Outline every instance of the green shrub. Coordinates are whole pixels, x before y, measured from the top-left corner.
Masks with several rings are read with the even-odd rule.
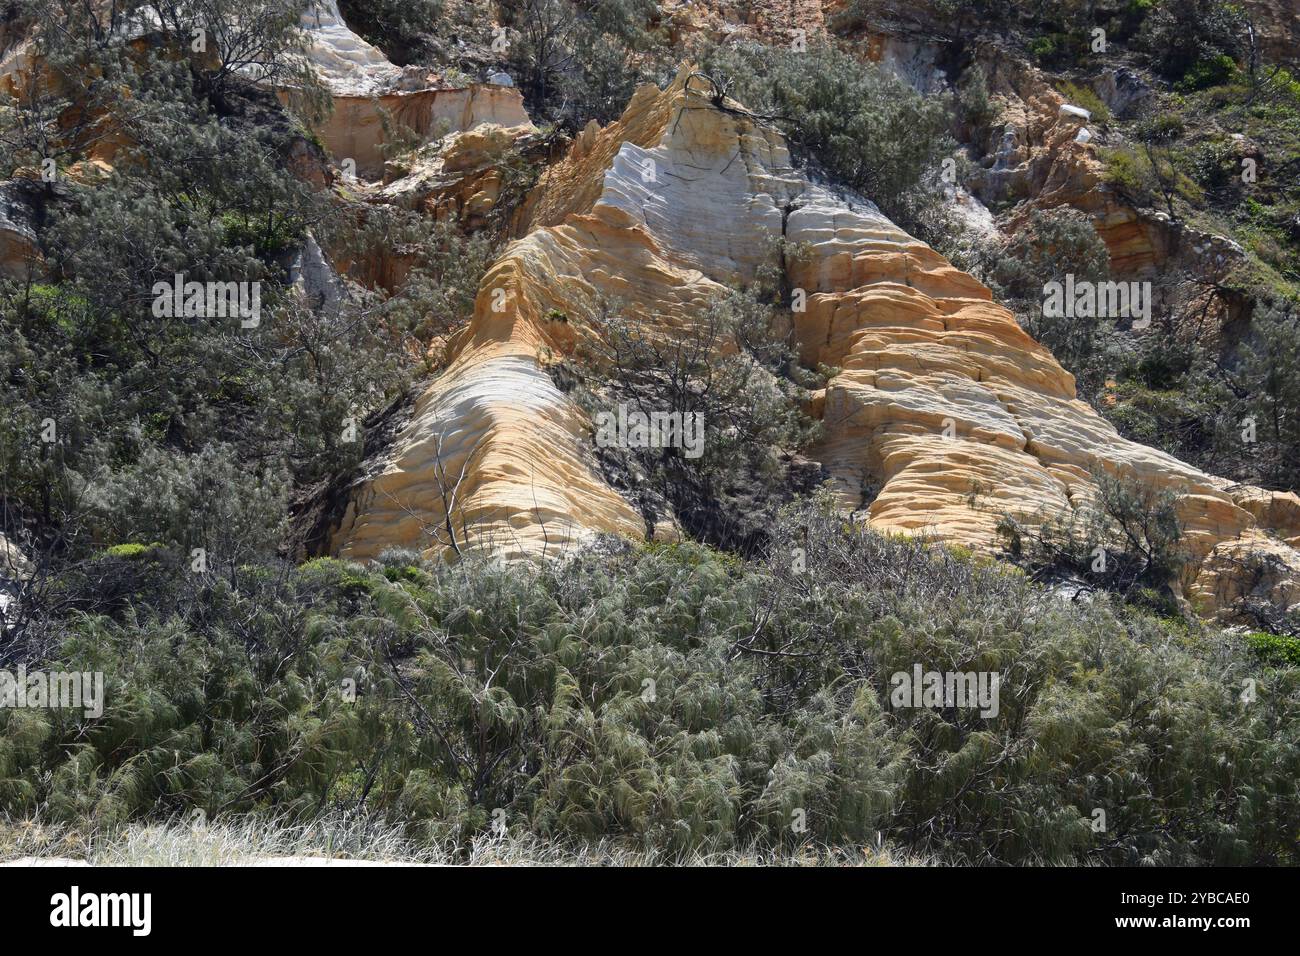
[[[1068,102],[1088,110],[1095,122],[1104,126],[1109,124],[1111,117],[1109,109],[1096,93],[1089,87],[1076,84],[1067,81],[1060,84],[1058,88]]]
[[[137,543],[124,543],[108,547],[104,552],[106,556],[127,560],[133,560],[141,558],[148,554],[156,546]]]
[[[778,507],[798,492],[810,492],[820,476],[815,464],[807,475],[792,466],[791,456],[814,440],[817,427],[800,408],[807,392],[794,381],[797,371],[788,336],[789,316],[770,303],[782,290],[761,288],[758,281],[751,289],[723,294],[701,310],[691,327],[676,330],[656,316],[631,316],[609,308],[598,319],[603,338],[578,365],[552,366],[552,373],[597,423],[597,456],[608,479],[639,506],[649,530],[670,513],[689,535],[716,546],[751,555],[761,544]],[[622,447],[605,428],[629,412],[650,415],[668,412],[698,426],[675,447]]]
[[[1028,52],[1041,63],[1049,62],[1054,59],[1058,48],[1057,39],[1049,35],[1036,37],[1028,43]]]
[[[1004,516],[998,528],[1011,555],[1028,566],[1037,577],[1071,576],[1089,582],[1090,586],[1116,592],[1145,607],[1167,614],[1177,613],[1172,587],[1186,559],[1177,496],[1135,479],[1098,471],[1091,476],[1097,488],[1093,500],[1083,502],[1058,515]]]
[[[1136,149],[1124,146],[1101,150],[1106,181],[1132,204],[1139,207],[1156,205],[1162,202],[1171,218],[1176,216],[1178,199],[1196,206],[1203,198],[1203,191],[1185,170],[1191,164],[1182,151],[1153,138]],[[1152,128],[1150,135],[1157,138],[1162,130],[1177,128],[1177,124],[1163,123]]]
[[[1236,63],[1229,54],[1222,53],[1195,62],[1186,72],[1176,86],[1180,91],[1194,91],[1223,84],[1231,80],[1237,71]]]
[[[1254,437],[1260,446],[1251,455],[1256,471],[1255,476],[1275,487],[1291,487],[1300,473],[1300,423],[1293,411],[1300,406],[1300,310],[1295,302],[1266,298],[1256,309],[1249,335],[1240,348],[1239,382],[1232,406],[1235,425],[1248,420],[1256,424]]]
[[[1110,278],[1109,255],[1087,214],[1068,208],[1031,211],[1022,227],[1016,230],[1003,244],[984,244],[973,255],[968,269],[991,287],[996,299],[1010,307],[1029,334],[1052,351],[1055,358],[1074,375],[1080,396],[1093,401],[1110,371],[1116,352],[1113,322],[1099,317],[1050,316],[1043,307],[1045,282],[1065,283],[1067,275],[1073,275],[1076,281],[1102,282]]]
[[[656,78],[664,44],[653,28],[658,16],[657,5],[649,0],[604,0],[598,4],[567,0],[506,0],[496,5],[501,24],[510,30],[509,68],[524,93],[531,112],[575,133],[593,118],[603,124],[619,117],[638,83]]]
[[[714,48],[703,58],[701,68],[713,82],[712,87],[698,77],[691,82],[702,91],[729,96],[754,113],[776,124],[788,139],[794,152],[819,171],[867,196],[904,229],[928,239],[948,232],[933,221],[943,195],[931,185],[935,171],[956,146],[949,135],[949,104],[941,97],[924,97],[895,78],[828,45],[812,45],[804,52],[749,44]]]
[[[1147,136],[1154,141],[1161,142],[1168,142],[1178,139],[1184,134],[1186,126],[1183,116],[1176,112],[1163,112],[1153,118],[1145,131]]]
[[[958,103],[962,115],[975,131],[985,130],[996,122],[1001,113],[1001,108],[991,98],[985,76],[982,70],[975,68],[969,70],[958,90]]]
[[[1049,597],[1013,568],[857,529],[817,504],[793,506],[775,523],[766,561],[747,564],[690,544],[636,550],[607,545],[540,567],[482,562],[429,566],[395,576],[333,560],[205,579],[177,567],[175,586],[144,593],[125,615],[68,617],[57,662],[106,674],[106,711],[98,720],[74,711],[0,709],[0,808],[86,826],[204,811],[211,817],[256,810],[302,820],[342,811],[403,821],[413,838],[465,839],[494,827],[559,839],[607,837],[663,851],[740,846],[850,845],[879,837],[904,847],[966,862],[1293,863],[1300,812],[1293,783],[1300,768],[1300,671],[1288,665],[1262,671],[1244,647],[1195,628],[1177,628],[1100,599],[1084,607]],[[1002,691],[996,716],[961,707],[900,708],[890,699],[894,673],[925,669],[999,672]],[[1246,708],[1236,699],[1244,676],[1258,680],[1259,699]],[[1103,834],[1089,827],[1096,807],[1111,821]]]
[[[1293,666],[1300,667],[1300,638],[1263,632],[1250,632],[1244,635],[1245,642],[1263,661],[1279,666]]]
[[[1155,9],[1146,17],[1139,40],[1154,60],[1156,67],[1167,77],[1178,80],[1197,68],[1199,64],[1220,64],[1210,67],[1211,72],[1224,69],[1221,58],[1226,58],[1229,64],[1243,47],[1246,31],[1244,11],[1237,5],[1217,0],[1160,0]]]

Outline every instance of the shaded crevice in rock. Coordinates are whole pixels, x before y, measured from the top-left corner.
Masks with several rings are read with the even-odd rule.
[[[290,503],[289,530],[279,549],[282,556],[298,561],[330,554],[330,542],[341,525],[350,502],[357,488],[378,473],[385,455],[410,419],[415,399],[415,392],[407,392],[365,418],[361,425],[363,440],[362,461],[356,468],[335,474],[312,485],[297,489]]]

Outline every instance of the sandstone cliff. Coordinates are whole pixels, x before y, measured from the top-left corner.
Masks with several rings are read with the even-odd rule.
[[[393,132],[404,129],[422,141],[488,124],[506,128],[533,128],[517,89],[491,84],[452,85],[431,73],[414,68],[400,68],[388,61],[380,51],[351,31],[340,16],[336,0],[324,0],[311,4],[302,16],[301,26],[308,39],[308,62],[328,89],[334,109],[317,132],[337,161],[351,160],[350,168],[359,177],[372,180],[383,178],[385,156],[382,146]]]
[[[544,374],[546,356],[572,353],[578,336],[600,336],[600,302],[616,299],[663,318],[665,325],[686,324],[708,298],[749,279],[773,254],[768,238],[806,244],[813,253],[790,267],[788,281],[807,292],[807,310],[794,316],[801,359],[839,369],[814,404],[827,433],[818,450],[843,510],[883,530],[924,535],[981,549],[996,548],[996,523],[1005,512],[1033,522],[1078,506],[1095,492],[1091,475],[1097,468],[1177,491],[1192,559],[1183,582],[1188,594],[1213,607],[1231,596],[1225,577],[1236,559],[1266,542],[1273,584],[1292,590],[1300,570],[1300,500],[1233,485],[1124,438],[1075,395],[1073,379],[977,282],[884,218],[870,202],[811,182],[793,167],[781,136],[747,117],[739,103],[717,108],[685,68],[667,89],[640,88],[620,120],[603,129],[589,126],[528,200],[524,237],[510,246],[483,282],[472,320],[453,345],[451,365],[429,388],[379,476],[360,489],[334,542],[340,555],[368,559],[393,544],[436,552],[480,543],[510,555],[550,553],[598,531],[641,537],[645,529],[633,509],[600,480],[591,460],[588,426]]]
[[[1124,437],[1076,395],[1073,378],[979,282],[886,219],[870,200],[813,180],[795,167],[781,135],[732,101],[716,102],[706,81],[684,66],[666,87],[641,86],[617,122],[588,125],[544,175],[515,217],[515,236],[480,285],[473,314],[446,345],[446,365],[420,396],[409,422],[355,489],[329,547],[344,558],[370,559],[395,546],[437,555],[482,548],[507,557],[557,555],[601,532],[638,540],[677,535],[669,521],[654,526],[603,477],[593,454],[590,421],[552,381],[546,366],[601,338],[609,303],[655,318],[666,336],[688,328],[711,300],[773,268],[802,296],[792,327],[801,363],[833,371],[809,404],[825,436],[810,453],[830,475],[829,489],[844,513],[884,531],[925,536],[991,553],[999,549],[998,523],[1006,514],[1032,525],[1078,509],[1095,496],[1094,475],[1103,471],[1176,492],[1190,558],[1180,583],[1184,594],[1207,612],[1258,593],[1290,606],[1300,602],[1300,497],[1233,484]],[[316,132],[349,180],[349,202],[396,205],[477,228],[498,199],[501,157],[536,131],[516,88],[446,80],[432,71],[398,67],[346,27],[333,0],[322,0],[303,14],[310,63],[332,97],[334,110]],[[1143,275],[1175,264],[1214,279],[1234,255],[1230,245],[1124,204],[1108,189],[1082,119],[1037,69],[989,47],[973,55],[1002,111],[983,148],[988,160],[968,185],[982,199],[1023,198],[1027,208],[1071,205],[1091,214],[1119,275]],[[826,29],[823,4],[756,4],[742,25],[725,6],[666,5],[666,21],[677,34],[731,32],[769,39]],[[860,51],[922,90],[942,89],[947,81],[933,44],[884,32],[864,35]],[[40,255],[29,212],[12,186],[0,189],[0,267],[15,277]],[[313,244],[294,275],[327,298],[342,295],[326,254]],[[1141,84],[1114,70],[1098,92],[1118,112],[1142,97]],[[400,267],[379,254],[365,280],[390,287],[400,282]],[[809,251],[787,262],[778,258],[777,239]],[[396,160],[396,131],[411,140]]]

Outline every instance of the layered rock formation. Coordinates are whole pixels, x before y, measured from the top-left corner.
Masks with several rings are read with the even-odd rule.
[[[450,368],[430,386],[378,475],[359,491],[334,542],[341,556],[368,559],[393,544],[437,553],[479,543],[510,555],[550,553],[602,530],[641,538],[645,531],[639,515],[599,478],[589,447],[589,426],[546,377],[543,362],[600,333],[605,302],[619,301],[659,320],[666,333],[689,324],[708,299],[773,263],[779,237],[813,250],[790,266],[788,282],[807,292],[807,309],[794,317],[801,359],[839,369],[813,405],[825,424],[825,442],[812,452],[831,471],[832,489],[845,510],[883,530],[919,534],[989,550],[996,549],[996,523],[1005,512],[1032,522],[1078,507],[1096,491],[1091,475],[1097,468],[1177,491],[1192,559],[1183,585],[1210,606],[1224,600],[1224,569],[1236,555],[1268,546],[1275,576],[1291,581],[1300,569],[1296,498],[1233,486],[1152,449],[1125,440],[1076,395],[1072,378],[979,283],[888,221],[870,202],[811,183],[793,167],[780,135],[752,121],[736,103],[719,110],[685,69],[666,90],[641,87],[618,123],[585,129],[566,158],[550,169],[524,209],[524,236],[509,247],[481,285],[473,319],[452,344]]]
[[[392,134],[384,129],[386,119],[391,132],[403,127],[422,142],[489,123],[505,129],[533,129],[517,89],[493,84],[448,85],[425,70],[395,67],[379,50],[349,30],[339,13],[336,0],[319,0],[304,12],[300,25],[309,39],[308,62],[328,88],[334,109],[317,132],[333,156],[342,163],[350,159],[356,175],[369,181],[383,178],[385,156],[382,147]]]
[[[1244,261],[1244,250],[1230,239],[1197,230],[1158,211],[1136,208],[1109,186],[1097,149],[1112,144],[1105,131],[1074,113],[1044,73],[1000,43],[976,35],[962,36],[956,25],[964,18],[935,4],[885,2],[864,7],[849,15],[853,5],[841,1],[766,0],[745,5],[743,13],[727,2],[664,4],[664,11],[677,36],[699,32],[721,41],[753,40],[788,47],[799,37],[809,43],[825,41],[827,26],[840,18],[853,29],[841,44],[926,95],[953,91],[954,76],[948,75],[958,57],[983,74],[1000,115],[989,130],[963,130],[981,166],[965,186],[983,204],[1023,203],[1018,216],[1005,224],[1009,231],[1019,228],[1028,210],[1072,207],[1089,214],[1110,255],[1112,271],[1117,278],[1134,279],[1181,273],[1219,280]],[[1294,59],[1297,50],[1295,0],[1256,0],[1246,5],[1255,20],[1262,49],[1275,59]],[[1093,89],[1116,117],[1131,118],[1145,109],[1152,92],[1135,72],[1119,65],[1100,74]],[[1083,142],[1076,141],[1082,128],[1089,129]]]
[[[334,95],[373,96],[388,92],[400,85],[408,73],[388,60],[381,51],[352,31],[341,16],[336,0],[316,0],[303,11],[299,25],[309,39],[307,54],[310,66]]]
[[[1068,206],[1087,213],[1108,250],[1113,275],[1127,279],[1184,271],[1209,279],[1220,280],[1244,258],[1244,251],[1230,240],[1192,229],[1161,212],[1134,208],[1109,186],[1097,150],[1106,138],[1082,111],[1073,108],[1038,69],[995,48],[985,46],[977,56],[977,68],[984,72],[992,98],[1002,112],[981,147],[985,157],[969,186],[985,202],[1025,201],[1019,212]],[[1125,69],[1103,73],[1097,93],[1118,112],[1138,110],[1150,91]]]
[[[1300,602],[1300,497],[1236,486],[1124,438],[1075,395],[1073,379],[978,282],[888,221],[868,199],[836,192],[795,170],[781,135],[753,120],[738,103],[714,104],[704,82],[684,68],[667,88],[641,87],[617,123],[587,127],[529,197],[518,218],[518,236],[483,280],[470,321],[447,345],[447,366],[419,398],[408,424],[355,490],[330,548],[344,558],[370,559],[395,546],[437,555],[482,548],[509,558],[560,554],[600,532],[640,539],[675,535],[672,526],[648,528],[642,515],[602,478],[591,449],[591,425],[548,376],[546,364],[600,338],[611,303],[653,318],[666,336],[687,328],[714,298],[767,268],[784,267],[787,284],[807,294],[793,325],[802,363],[836,370],[811,403],[826,437],[811,453],[830,474],[830,489],[845,513],[884,531],[926,535],[990,552],[998,549],[998,521],[1008,513],[1030,524],[1079,508],[1095,494],[1093,473],[1104,470],[1177,492],[1190,555],[1182,590],[1206,611],[1261,594],[1288,605]],[[346,27],[333,0],[322,0],[303,17],[311,62],[334,98],[334,112],[318,133],[338,161],[353,160],[360,199],[460,218],[471,225],[493,208],[501,180],[495,164],[520,138],[536,132],[515,88],[486,84],[450,86],[431,74],[397,67]],[[1033,68],[994,58],[986,63],[990,86],[1006,107],[991,160],[977,186],[988,198],[1023,195],[1039,206],[1072,205],[1092,212],[1121,275],[1149,272],[1172,258],[1167,232],[1135,216],[1104,189],[1092,147],[1078,140],[1079,119]],[[932,47],[894,39],[869,45],[868,53],[923,90],[944,84]],[[765,38],[824,29],[821,3],[758,4],[746,29]],[[12,275],[32,258],[34,235],[18,197],[0,189],[0,264]],[[342,294],[325,254],[312,242],[292,270],[308,301],[328,302]],[[388,161],[385,125],[405,127],[421,146],[397,164]],[[1112,75],[1105,93],[1118,107],[1142,96],[1124,76]],[[811,251],[783,264],[778,259],[778,239]],[[1214,261],[1194,263],[1202,274],[1214,275]]]

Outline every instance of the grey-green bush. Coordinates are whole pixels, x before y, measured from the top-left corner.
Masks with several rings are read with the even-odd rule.
[[[246,567],[233,578],[176,576],[164,559],[126,558],[137,598],[115,611],[67,618],[58,666],[106,672],[108,709],[98,721],[62,710],[0,710],[0,801],[7,812],[102,823],[203,809],[213,816],[257,809],[307,817],[342,808],[398,819],[418,838],[463,839],[501,823],[512,831],[575,840],[600,836],[668,849],[885,840],[950,859],[971,862],[1294,863],[1300,763],[1300,684],[1294,665],[1263,662],[1242,642],[1209,629],[1176,627],[1099,599],[1088,607],[1063,603],[1006,566],[856,529],[813,503],[786,511],[765,562],[747,564],[694,545],[634,549],[608,545],[543,567],[466,562],[453,567],[391,564],[375,570],[323,559],[294,570]],[[895,708],[890,677],[917,665],[929,670],[997,671],[1002,677],[999,712],[989,720],[964,707]],[[1257,681],[1253,702],[1238,699],[1245,678]]]

